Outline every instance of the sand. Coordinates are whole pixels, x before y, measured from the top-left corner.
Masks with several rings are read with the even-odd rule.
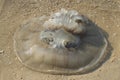
[[[120,0],[0,0],[0,80],[120,80]],[[95,70],[89,73],[80,75],[54,75],[37,72],[27,68],[23,65],[21,63],[16,56],[14,51],[13,44],[13,38],[15,31],[19,28],[21,23],[22,23],[26,20],[28,20],[34,17],[39,17],[43,15],[49,15],[53,12],[55,12],[61,9],[62,8],[68,9],[72,9],[76,10],[82,14],[83,14],[93,21],[95,23],[101,28],[105,31],[106,31],[108,35],[108,39],[111,46],[110,51],[112,52],[108,53],[108,54],[107,58],[101,66]]]

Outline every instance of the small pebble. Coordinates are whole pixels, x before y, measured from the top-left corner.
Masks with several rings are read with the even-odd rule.
[[[4,52],[4,50],[0,50],[0,54],[3,54]]]

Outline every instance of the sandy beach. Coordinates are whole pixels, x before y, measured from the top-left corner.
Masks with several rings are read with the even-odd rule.
[[[0,0],[0,80],[120,80],[120,0]],[[62,8],[64,8],[70,10],[76,10],[80,13],[86,16],[96,24],[107,33],[108,37],[109,45],[111,45],[110,51],[112,52],[108,53],[107,59],[105,61],[100,67],[93,71],[89,73],[80,75],[54,75],[37,72],[27,68],[23,65],[21,63],[18,59],[15,53],[13,43],[13,37],[15,32],[20,26],[20,24],[27,20],[31,19],[35,17],[39,17],[43,15],[48,15],[61,9]]]

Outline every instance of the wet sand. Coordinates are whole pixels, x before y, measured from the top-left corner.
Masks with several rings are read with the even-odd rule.
[[[120,0],[0,0],[0,80],[110,80],[119,80],[120,78],[120,42]],[[108,57],[102,66],[101,66],[97,69],[94,71],[87,74],[77,75],[54,75],[46,74],[34,71],[25,67],[26,66],[22,65],[16,56],[14,51],[13,42],[13,38],[15,31],[19,28],[21,23],[23,23],[23,21],[30,19],[34,17],[38,17],[44,15],[49,15],[53,12],[55,12],[61,9],[62,8],[68,9],[72,9],[76,10],[82,14],[83,14],[93,21],[95,23],[102,29],[107,32],[109,42],[112,48],[112,49],[111,53],[108,53]]]

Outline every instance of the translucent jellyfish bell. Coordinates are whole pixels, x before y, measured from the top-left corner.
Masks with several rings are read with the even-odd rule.
[[[89,22],[87,18],[79,14],[78,12],[70,10],[71,11],[62,10],[54,14],[49,18],[50,17],[45,17],[35,18],[23,24],[16,32],[14,38],[14,47],[17,54],[17,56],[22,63],[26,66],[32,69],[37,71],[50,73],[53,74],[78,74],[88,72],[91,70],[93,70],[96,66],[100,64],[104,57],[106,53],[105,53],[108,43],[107,45],[107,41],[100,29],[95,26],[91,25],[87,25],[88,21]]]

